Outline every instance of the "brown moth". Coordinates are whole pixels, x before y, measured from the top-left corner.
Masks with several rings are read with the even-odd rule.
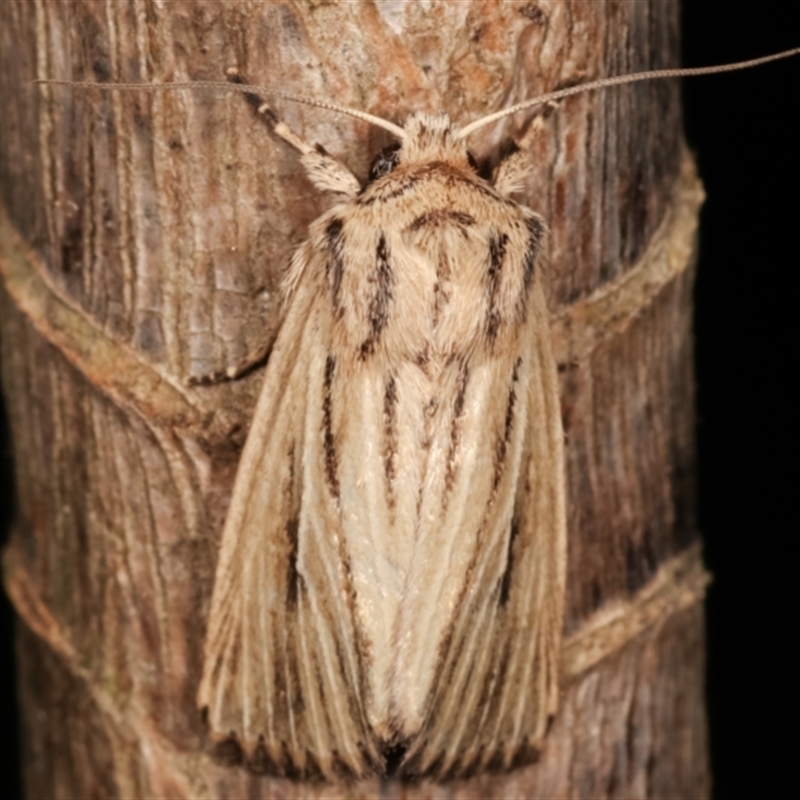
[[[561,417],[547,313],[536,267],[546,227],[540,217],[509,199],[519,173],[518,158],[505,161],[491,184],[476,175],[463,138],[444,115],[414,114],[397,133],[402,146],[378,159],[366,188],[330,156],[307,147],[302,160],[318,188],[339,192],[346,200],[315,220],[286,277],[286,316],[268,362],[265,385],[244,450],[225,530],[214,591],[199,701],[217,738],[233,734],[253,764],[301,773],[382,770],[387,746],[406,747],[403,770],[421,774],[457,772],[474,761],[508,763],[525,743],[540,739],[557,704],[557,673],[565,573],[565,508]]]
[[[549,718],[556,712],[566,559],[565,484],[558,386],[538,260],[546,231],[543,219],[511,198],[527,167],[524,149],[501,162],[490,182],[479,175],[466,149],[466,137],[476,129],[517,111],[587,90],[647,79],[693,75],[743,68],[800,52],[794,51],[722,67],[656,71],[600,80],[535,98],[457,129],[445,115],[413,114],[402,127],[361,112],[256,87],[219,84],[89,85],[114,90],[220,87],[262,92],[356,116],[391,131],[400,147],[377,157],[366,188],[338,161],[277,122],[274,130],[297,149],[314,185],[343,199],[310,226],[307,239],[294,254],[284,285],[284,320],[266,366],[264,385],[240,463],[217,567],[198,701],[215,742],[235,745],[252,769],[299,776],[382,773],[441,778],[487,768],[506,768],[531,756],[545,735]]]
[[[265,383],[243,454],[222,541],[198,701],[217,740],[234,739],[253,766],[305,774],[384,772],[391,747],[401,774],[448,778],[476,769],[505,768],[532,756],[556,710],[566,564],[565,476],[558,385],[538,261],[547,227],[540,216],[511,199],[529,163],[523,149],[499,164],[490,183],[479,176],[464,141],[472,131],[520,108],[588,89],[585,84],[507,109],[457,130],[446,115],[412,114],[402,128],[373,119],[399,138],[399,149],[378,156],[366,188],[334,158],[307,145],[281,124],[275,129],[302,152],[303,163],[317,188],[342,194],[344,201],[315,220],[286,277],[286,317],[267,366]],[[673,74],[669,71],[601,80],[601,86]]]

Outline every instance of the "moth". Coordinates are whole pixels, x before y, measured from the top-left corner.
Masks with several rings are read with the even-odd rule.
[[[504,161],[491,184],[479,177],[460,134],[445,115],[413,114],[396,133],[401,146],[378,155],[366,188],[335,159],[300,142],[283,126],[276,129],[302,149],[302,160],[318,189],[337,192],[344,200],[313,222],[286,275],[286,315],[266,368],[265,384],[244,450],[225,527],[213,598],[199,698],[214,736],[236,738],[253,766],[303,774],[384,771],[387,747],[403,748],[403,771],[448,773],[478,760],[508,764],[527,739],[540,739],[557,704],[557,669],[564,588],[566,536],[562,432],[556,372],[537,262],[546,230],[542,218],[509,198],[519,179],[519,157]]]
[[[211,605],[198,700],[214,741],[240,752],[251,769],[302,777],[381,773],[442,779],[484,769],[506,768],[532,757],[556,711],[566,563],[566,505],[562,419],[539,261],[547,229],[542,217],[512,199],[528,165],[524,149],[501,161],[490,181],[481,177],[466,148],[468,134],[502,117],[583,91],[647,79],[742,69],[795,51],[723,67],[657,71],[603,79],[534,98],[457,129],[445,114],[413,113],[402,127],[359,111],[249,86],[238,86],[268,117],[273,112],[253,94],[258,91],[357,116],[392,132],[399,144],[376,157],[366,187],[324,149],[310,146],[272,116],[276,133],[295,147],[315,187],[338,194],[342,201],[314,221],[292,260],[284,284],[284,319],[265,370],[264,385],[243,452],[223,533]],[[209,83],[149,86],[117,84],[100,88],[199,88]]]

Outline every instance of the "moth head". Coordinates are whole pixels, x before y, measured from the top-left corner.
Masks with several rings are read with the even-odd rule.
[[[458,136],[458,131],[445,113],[431,114],[420,112],[409,115],[404,126],[404,136],[398,154],[398,164],[402,165],[438,161],[446,161],[455,166],[470,167],[470,159],[464,138]]]
[[[385,148],[373,159],[370,169],[369,178],[370,182],[387,175],[399,166],[436,161],[446,161],[452,165],[467,167],[478,173],[479,167],[475,159],[467,149],[465,140],[458,136],[458,132],[447,115],[443,113],[433,115],[419,112],[408,117],[404,126],[402,140]]]
[[[402,150],[408,155],[425,157],[438,155],[443,150],[451,150],[459,144],[455,130],[447,114],[443,112],[432,114],[417,111],[409,116],[404,126],[404,137]]]

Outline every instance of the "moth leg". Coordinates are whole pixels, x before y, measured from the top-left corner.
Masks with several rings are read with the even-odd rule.
[[[507,196],[511,195],[523,188],[525,179],[532,165],[532,148],[537,138],[543,135],[545,130],[545,122],[556,107],[556,102],[548,102],[539,110],[521,139],[517,141],[514,151],[500,162],[494,172],[492,182],[495,188],[500,194]]]
[[[341,194],[353,199],[362,189],[358,180],[346,166],[330,154],[320,145],[311,145],[294,132],[288,125],[280,120],[264,99],[254,93],[247,92],[243,95],[247,101],[269,124],[274,132],[301,153],[301,162],[314,186],[320,190]],[[227,70],[228,81],[240,84],[245,83],[236,68]]]

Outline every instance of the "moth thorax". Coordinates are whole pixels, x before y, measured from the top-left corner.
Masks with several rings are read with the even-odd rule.
[[[469,167],[467,148],[464,140],[457,137],[457,132],[449,118],[444,112],[435,115],[420,112],[411,115],[404,125],[405,135],[399,155],[399,161],[401,165],[426,161],[445,161],[454,166]]]

